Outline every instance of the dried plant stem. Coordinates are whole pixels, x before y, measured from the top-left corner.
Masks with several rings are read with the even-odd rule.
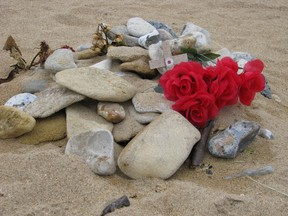
[[[261,183],[257,181],[251,177],[249,176],[244,176],[246,177],[252,181],[264,187],[274,191],[283,195],[287,197],[288,197],[288,194],[285,193],[275,189],[267,185]]]

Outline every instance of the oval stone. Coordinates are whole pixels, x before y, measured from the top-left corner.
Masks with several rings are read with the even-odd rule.
[[[136,135],[126,146],[121,153],[118,159],[118,165],[122,172],[123,172],[130,177],[136,179],[146,177],[153,177],[166,179],[172,176],[184,162],[189,155],[194,145],[200,138],[200,132],[187,120],[183,116],[177,112],[172,110],[170,110],[163,113]]]
[[[0,105],[0,138],[4,139],[7,138],[14,138],[24,134],[31,131],[34,127],[36,122],[34,118],[28,114],[16,108],[2,105],[1,107]]]

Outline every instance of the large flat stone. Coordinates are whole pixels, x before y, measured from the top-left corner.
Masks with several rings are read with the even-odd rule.
[[[56,82],[74,91],[99,101],[122,102],[126,101],[130,99],[134,96],[136,92],[136,88],[132,85],[123,79],[119,77],[112,72],[108,70],[96,68],[88,67],[83,68],[67,69],[56,74]]]
[[[123,46],[119,47],[110,47],[108,50],[107,57],[120,60],[124,62],[133,61],[143,57],[149,57],[148,49],[147,51],[146,49],[139,47],[128,47]]]
[[[136,179],[146,177],[153,177],[166,179],[172,176],[184,162],[189,155],[194,145],[200,138],[200,132],[179,113],[172,110],[169,110],[162,114],[147,126],[135,137],[129,142],[120,154],[118,161],[118,165],[122,172],[123,172],[130,177]]]
[[[59,85],[57,85],[40,92],[36,100],[31,103],[26,107],[24,111],[36,118],[44,118],[49,116],[70,105],[79,101],[83,100],[85,97],[66,88]]]

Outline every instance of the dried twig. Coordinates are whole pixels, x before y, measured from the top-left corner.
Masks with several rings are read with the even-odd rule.
[[[251,177],[249,176],[244,176],[246,177],[252,181],[264,187],[274,191],[283,195],[287,197],[288,197],[288,194],[280,191],[269,186],[261,183],[257,181]]]
[[[205,152],[206,143],[210,133],[214,125],[214,121],[212,120],[210,121],[209,121],[207,125],[201,132],[201,137],[200,141],[198,141],[192,150],[191,154],[190,155],[190,162],[189,167],[198,166],[202,163]]]
[[[48,44],[44,41],[43,40],[40,44],[40,50],[35,56],[32,60],[28,68],[29,69],[33,66],[38,65],[36,64],[40,64],[42,66],[45,62],[49,55],[53,52],[50,48]],[[39,57],[39,60],[36,62],[34,62],[37,57]]]

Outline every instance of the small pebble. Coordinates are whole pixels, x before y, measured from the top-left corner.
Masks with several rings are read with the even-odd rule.
[[[110,204],[107,206],[106,206],[102,212],[101,216],[103,216],[116,210],[117,209],[124,207],[126,207],[130,206],[130,202],[127,196],[125,195],[123,196]]]
[[[262,137],[269,140],[273,140],[274,138],[274,137],[273,133],[269,130],[264,128],[260,128],[259,133],[258,131],[258,136]]]

